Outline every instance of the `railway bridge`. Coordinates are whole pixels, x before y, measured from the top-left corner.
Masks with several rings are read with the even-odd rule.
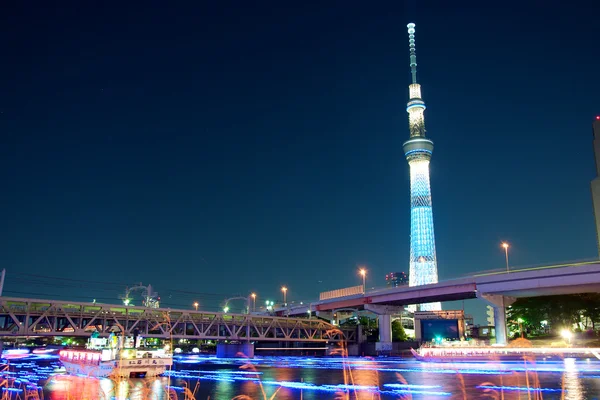
[[[356,329],[340,329],[318,318],[284,317],[244,314],[236,314],[164,308],[152,308],[105,304],[7,297],[0,297],[0,336],[9,337],[50,336],[88,336],[97,331],[101,336],[116,332],[126,335],[136,334],[149,338],[257,342],[296,342],[300,347],[304,343],[315,343],[356,342]]]

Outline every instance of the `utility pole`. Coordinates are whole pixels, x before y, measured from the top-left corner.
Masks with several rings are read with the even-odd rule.
[[[2,296],[4,283],[5,279],[6,269],[2,269],[2,271],[0,275],[0,296]]]

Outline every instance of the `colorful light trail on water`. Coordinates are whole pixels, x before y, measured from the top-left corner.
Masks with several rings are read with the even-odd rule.
[[[196,355],[181,355],[176,357],[174,368],[161,378],[150,380],[131,380],[124,382],[114,380],[67,376],[55,355],[29,352],[28,357],[10,360],[10,367],[0,371],[0,377],[7,383],[3,389],[3,395],[10,400],[25,396],[26,392],[51,393],[46,399],[64,398],[65,394],[81,396],[83,390],[93,390],[93,396],[102,392],[109,398],[138,398],[144,389],[155,394],[173,392],[182,400],[185,396],[185,390],[200,382],[204,392],[200,399],[206,394],[216,399],[212,391],[224,385],[236,395],[248,390],[256,390],[254,395],[262,398],[259,386],[271,394],[278,393],[287,398],[299,398],[300,394],[314,393],[315,398],[332,398],[341,393],[363,393],[383,400],[407,396],[424,399],[463,398],[457,382],[464,382],[470,396],[482,396],[496,391],[519,397],[519,393],[576,394],[581,395],[597,387],[600,376],[600,362],[570,359],[532,364],[519,362],[493,363],[423,363],[404,359],[264,357],[252,359],[221,359]],[[544,377],[534,385],[524,386],[526,374]]]

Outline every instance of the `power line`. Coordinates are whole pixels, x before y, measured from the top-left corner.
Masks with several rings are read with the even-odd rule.
[[[109,293],[114,293],[114,297],[96,297],[92,295],[80,295],[70,294],[71,299],[84,299],[88,302],[91,298],[108,300],[112,304],[120,302],[120,296],[130,285],[120,283],[53,276],[23,272],[16,272],[8,275],[6,280],[11,283],[14,277],[26,279],[28,285],[46,288],[42,290],[47,292],[49,288],[56,289],[80,289],[92,291],[102,291],[105,295]],[[162,294],[161,305],[168,305],[172,307],[187,309],[194,302],[199,302],[204,310],[211,308],[216,309],[220,311],[224,301],[229,298],[236,297],[243,297],[238,294],[229,294],[200,292],[176,289],[168,289],[162,290],[161,288],[154,286]],[[18,295],[22,295],[38,297],[62,298],[64,293],[53,294],[45,293],[14,290],[6,290],[3,292]],[[190,299],[192,303],[183,305],[181,302],[186,299]],[[238,309],[238,307],[234,302],[232,309]],[[245,307],[239,307],[241,310]]]
[[[115,285],[115,282],[93,281],[70,278],[51,276],[35,274],[19,272],[15,272],[17,273],[12,273],[9,275],[24,276],[29,276],[41,278],[45,279],[49,279],[65,281],[82,282],[99,284],[110,285],[112,286]]]
[[[31,292],[17,291],[7,290],[2,292],[6,293],[17,294],[21,295],[40,296],[51,297],[51,299],[39,299],[42,300],[58,300],[55,298],[57,294],[52,294],[35,292]],[[99,297],[94,298],[99,299],[110,300],[114,298]],[[87,296],[74,296],[72,297],[89,299],[89,297]],[[59,300],[65,302],[69,302],[69,300]]]
[[[23,276],[39,278],[83,283],[115,286],[121,286],[124,288],[131,286],[132,284],[119,283],[113,282],[98,281],[77,279],[52,276],[19,272],[9,274],[8,277],[17,276]],[[213,293],[197,292],[174,289],[170,289],[161,289],[161,292],[172,292],[195,295],[198,296],[211,296],[225,298],[239,296],[239,294],[225,294]],[[106,288],[96,288],[100,290],[111,290]],[[56,285],[55,283],[47,282],[48,285]],[[153,284],[154,288],[160,289],[160,288]]]
[[[56,300],[56,294],[34,292],[20,291],[6,290],[5,293],[19,295],[34,296],[40,300],[47,300],[49,301]],[[172,308],[186,310],[186,309],[190,310],[193,308],[192,304],[183,304],[176,302],[161,302],[161,308]],[[202,304],[199,306],[205,306],[198,309],[201,311],[221,311],[221,305],[214,305],[209,306],[206,304]],[[105,300],[107,305],[119,306],[121,304],[109,302],[117,299],[110,297],[95,297],[94,300]],[[244,306],[228,305],[231,311],[235,310],[246,311]],[[84,302],[92,303],[89,300],[90,296],[72,296],[76,299],[86,299]],[[73,299],[69,300],[59,300],[63,302],[76,301]],[[45,298],[39,298],[42,297],[49,297],[49,299]]]
[[[168,289],[165,291],[169,292],[173,292],[185,294],[199,295],[208,296],[220,297],[224,299],[226,298],[233,297],[242,297],[238,294],[219,294],[215,293],[195,292],[182,290],[174,289]]]
[[[52,283],[34,280],[28,280],[26,285],[43,286],[50,287],[73,288],[87,289],[91,289],[99,291],[110,291],[117,292],[125,290],[125,286],[122,287],[122,289],[118,287],[113,288],[97,287],[86,286],[75,284],[64,283],[56,282],[52,282]]]

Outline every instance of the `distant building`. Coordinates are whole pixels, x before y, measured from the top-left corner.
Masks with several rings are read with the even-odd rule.
[[[409,283],[409,279],[408,275],[404,272],[391,272],[393,273],[386,274],[386,282],[388,287],[396,287],[406,285]]]
[[[593,143],[596,166],[596,178],[592,180],[591,185],[592,198],[597,236],[598,250],[600,255],[600,116],[597,116],[593,124]]]
[[[487,322],[488,326],[495,326],[494,311],[493,307],[489,305],[488,304],[486,310]]]

